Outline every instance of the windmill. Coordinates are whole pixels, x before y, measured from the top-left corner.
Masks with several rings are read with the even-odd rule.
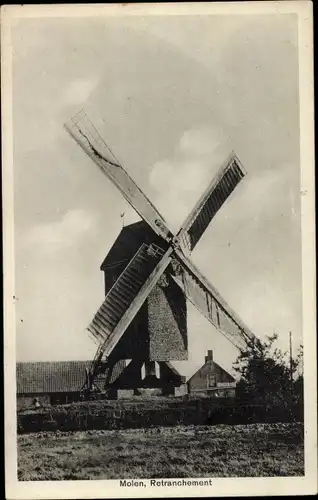
[[[170,362],[188,358],[186,298],[232,343],[242,351],[250,341],[257,342],[257,338],[232,309],[190,259],[190,255],[212,220],[246,174],[236,154],[231,153],[184,222],[176,235],[172,233],[163,217],[123,168],[83,110],[65,125],[70,134],[108,178],[114,183],[141,218],[141,222],[124,227],[101,267],[105,275],[105,299],[87,329],[99,346],[86,378],[86,389],[90,391],[98,388],[101,380],[106,391],[110,394],[125,388],[138,392],[142,388],[159,388],[163,394],[177,394],[184,386],[185,380]]]

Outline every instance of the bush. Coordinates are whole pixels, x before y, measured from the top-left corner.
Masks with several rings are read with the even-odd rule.
[[[275,334],[271,336],[267,336],[267,340],[252,339],[246,343],[246,348],[240,352],[234,367],[240,377],[237,387],[237,395],[240,401],[251,404],[257,404],[282,405],[289,406],[295,403],[301,403],[303,394],[302,375],[299,374],[299,370],[302,363],[302,345],[296,358],[286,361],[286,355],[280,349],[273,347],[279,335]]]

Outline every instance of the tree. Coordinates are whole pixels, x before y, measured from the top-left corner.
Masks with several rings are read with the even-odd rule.
[[[293,385],[293,395],[296,402],[304,403],[303,402],[303,393],[304,389],[303,376],[303,347],[304,346],[300,345],[299,349],[298,349],[295,362],[296,368],[294,376]]]
[[[296,370],[298,378],[303,376],[303,345],[301,344],[298,349],[297,351],[296,362]]]
[[[240,374],[240,380],[237,387],[237,393],[238,397],[250,403],[261,404],[288,404],[292,401],[293,385],[291,378],[291,370],[285,360],[285,354],[278,349],[273,347],[279,335],[266,336],[266,340],[262,342],[258,339],[253,340],[248,343],[246,349],[240,353],[233,368]],[[292,372],[296,372],[298,365],[297,360],[292,360]]]

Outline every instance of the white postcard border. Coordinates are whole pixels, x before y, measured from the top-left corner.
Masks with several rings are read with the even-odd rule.
[[[308,494],[317,492],[317,398],[316,383],[315,286],[315,255],[314,140],[313,97],[313,44],[312,3],[307,1],[260,2],[158,4],[68,5],[4,6],[1,11],[2,31],[2,117],[3,145],[3,213],[4,243],[4,303],[5,325],[4,347],[5,407],[5,445],[6,495],[8,499],[122,498],[232,496],[289,495]],[[12,90],[10,28],[19,18],[36,17],[90,17],[105,15],[173,15],[214,14],[223,15],[270,14],[294,13],[298,15],[299,41],[299,75],[301,154],[301,194],[303,298],[304,366],[305,392],[305,476],[289,478],[211,478],[212,486],[150,487],[150,480],[144,480],[148,487],[121,487],[119,480],[17,482],[16,418],[15,371],[15,317],[13,300],[14,290],[14,237],[12,140]]]

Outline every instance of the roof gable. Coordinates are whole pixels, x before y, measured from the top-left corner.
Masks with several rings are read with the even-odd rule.
[[[189,383],[194,382],[196,378],[201,377],[210,373],[218,373],[223,376],[221,377],[224,379],[229,382],[234,382],[236,381],[234,377],[214,361],[207,361],[190,377],[188,381]]]

